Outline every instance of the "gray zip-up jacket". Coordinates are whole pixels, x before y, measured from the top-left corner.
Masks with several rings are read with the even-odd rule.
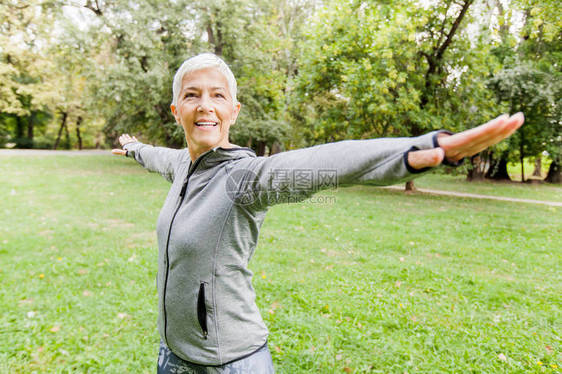
[[[249,148],[214,148],[201,155],[195,162],[191,162],[188,149],[176,150],[152,146],[136,142],[124,146],[129,157],[133,157],[148,170],[158,172],[173,183],[157,220],[157,233],[159,250],[157,284],[159,304],[158,328],[163,341],[180,358],[193,363],[205,365],[221,365],[249,355],[265,344],[268,333],[255,302],[255,293],[251,282],[253,273],[247,268],[257,244],[259,231],[269,205],[303,200],[319,190],[340,185],[360,183],[387,185],[405,181],[426,170],[414,170],[407,163],[407,152],[417,149],[428,149],[437,146],[437,131],[418,137],[344,141],[284,152],[268,157],[259,157]]]

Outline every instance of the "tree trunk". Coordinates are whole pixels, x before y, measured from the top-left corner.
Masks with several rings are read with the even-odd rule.
[[[518,133],[520,140],[519,144],[520,148],[519,153],[520,157],[521,169],[521,183],[525,182],[524,167],[524,155],[525,157],[524,150],[525,138],[524,129],[520,129]]]
[[[521,182],[525,182],[524,167],[524,157],[520,157],[521,169]]]
[[[467,176],[467,181],[480,180],[485,178],[485,174],[486,161],[479,155],[481,154],[476,154],[470,158],[472,168],[468,171]]]
[[[257,146],[256,155],[259,156],[264,156],[265,154],[266,144],[267,143],[263,141],[259,141],[257,142]]]
[[[82,140],[80,130],[80,126],[82,121],[82,117],[80,116],[78,116],[76,124],[76,133],[78,141],[78,149],[81,150],[82,150]]]
[[[274,154],[278,153],[282,151],[280,144],[276,141],[274,141],[270,149],[269,156],[273,155]]]
[[[507,171],[507,159],[502,156],[499,160],[493,160],[491,163],[487,173],[486,172],[485,178],[495,180],[506,180],[510,181],[511,180]]]
[[[538,156],[535,160],[534,170],[532,176],[538,177],[542,177],[542,160],[540,156]]]
[[[415,192],[416,190],[413,179],[410,181],[406,182],[405,187],[405,192]]]
[[[209,20],[206,30],[209,44],[213,46],[214,52],[217,56],[222,56],[222,37],[221,26],[220,22],[216,22],[216,36],[213,30],[211,19]]]
[[[66,127],[67,115],[68,115],[67,112],[62,112],[61,115],[62,113],[61,124],[58,133],[53,149],[56,150],[60,142],[61,137],[63,129],[64,128]]]
[[[70,141],[70,137],[67,123],[65,121],[64,131],[65,129],[65,143],[64,145],[65,149],[70,149],[71,147]]]
[[[16,130],[15,132],[16,138],[23,138],[24,134],[24,125],[22,119],[22,117],[18,116],[16,116]]]
[[[549,168],[547,176],[546,175],[545,182],[546,182],[554,184],[562,184],[562,168],[560,164],[555,161],[552,161]]]
[[[31,148],[33,148],[34,128],[35,119],[35,115],[36,114],[32,113],[31,114],[28,121],[27,134],[27,138],[29,139],[30,147]]]
[[[24,119],[25,117],[15,116],[16,120],[15,137],[14,142],[16,143],[15,147],[18,148],[27,148],[27,143],[25,137],[25,126]]]

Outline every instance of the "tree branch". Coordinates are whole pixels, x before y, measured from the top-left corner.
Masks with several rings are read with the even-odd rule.
[[[473,0],[466,0],[463,5],[462,9],[454,22],[449,32],[445,41],[439,48],[435,56],[437,60],[441,59],[445,51],[452,41],[452,37],[453,38],[469,7],[473,2]]]
[[[99,0],[95,0],[95,6],[93,5],[91,0],[87,0],[86,5],[85,3],[84,7],[90,10],[96,14],[98,16],[103,16],[103,12],[100,7],[98,1]]]
[[[447,24],[447,15],[450,8],[452,2],[448,2],[447,6],[444,13],[444,18],[441,29],[439,31],[439,38],[434,49],[435,50],[437,50],[441,44],[442,40],[445,35],[445,31],[444,33],[446,22]]]
[[[146,73],[148,72],[148,57],[145,55],[143,56],[138,57],[139,62],[141,67],[145,74]]]
[[[432,80],[432,75],[439,71],[441,61],[444,53],[450,44],[462,21],[469,7],[473,2],[473,0],[465,0],[462,8],[459,14],[455,20],[448,34],[446,39],[440,47],[436,51],[434,54],[430,55],[421,52],[426,58],[429,66],[424,78],[425,80],[425,89],[420,99],[420,107],[423,109],[428,102],[429,93],[434,87]],[[421,134],[413,134],[417,136]]]

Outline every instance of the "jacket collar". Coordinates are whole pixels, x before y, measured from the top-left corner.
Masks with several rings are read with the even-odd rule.
[[[205,152],[198,157],[194,162],[190,164],[190,169],[195,165],[197,165],[197,169],[200,170],[211,168],[223,162],[236,160],[249,157],[256,157],[255,152],[251,148],[243,147],[235,147],[231,148],[215,147]]]

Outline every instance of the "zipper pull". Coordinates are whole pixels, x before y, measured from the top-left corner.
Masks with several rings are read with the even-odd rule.
[[[185,181],[183,185],[179,195],[181,199],[182,198],[185,196],[185,195],[187,187],[187,181]]]

